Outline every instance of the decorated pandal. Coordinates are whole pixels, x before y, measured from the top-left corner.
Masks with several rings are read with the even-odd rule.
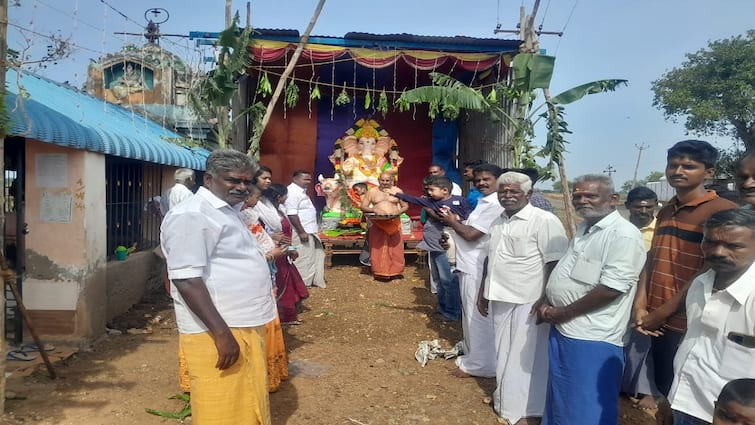
[[[335,141],[333,154],[328,157],[335,169],[334,177],[325,178],[321,174],[318,178],[318,194],[326,198],[326,204],[322,214],[322,231],[329,236],[360,234],[364,230],[360,212],[361,196],[353,189],[356,183],[365,183],[368,189],[378,186],[378,178],[381,173],[392,170],[397,179],[399,168],[404,159],[399,155],[397,142],[390,137],[389,133],[373,119],[360,119],[340,137]]]

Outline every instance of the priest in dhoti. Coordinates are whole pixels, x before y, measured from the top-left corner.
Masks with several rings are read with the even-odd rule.
[[[373,275],[376,279],[389,280],[403,273],[405,262],[400,218],[399,216],[408,210],[408,203],[402,201],[389,193],[395,184],[395,174],[390,171],[384,171],[379,178],[379,186],[371,189],[362,197],[361,210],[371,217],[371,225],[369,235],[369,240],[371,264],[371,268]]]

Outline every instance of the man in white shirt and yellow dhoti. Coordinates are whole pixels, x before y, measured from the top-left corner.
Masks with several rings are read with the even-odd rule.
[[[166,258],[179,333],[179,343],[185,355],[191,380],[192,416],[193,424],[270,424],[270,416],[265,359],[265,324],[274,319],[276,308],[271,289],[272,282],[265,257],[252,235],[241,220],[240,209],[249,192],[256,165],[249,157],[236,150],[215,150],[208,158],[203,187],[194,195],[170,210],[161,225],[161,245]]]

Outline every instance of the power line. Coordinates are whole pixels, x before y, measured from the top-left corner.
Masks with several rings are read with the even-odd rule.
[[[57,8],[56,7],[46,3],[41,0],[37,0],[37,2],[50,9],[81,23],[86,26],[97,31],[102,31],[102,29],[95,26],[72,15],[67,12]]]
[[[571,20],[576,8],[579,1],[580,0],[575,0],[574,5],[573,5],[571,10],[562,30],[562,33],[565,33],[568,26]],[[559,38],[556,47],[554,51],[554,56],[557,56],[560,46],[562,39],[563,38]]]
[[[128,17],[127,15],[108,3],[108,2],[104,0],[100,0],[100,2],[107,6],[109,8],[114,11],[120,15],[125,19],[140,26],[141,26],[141,24]]]
[[[539,30],[542,30],[549,8],[550,4],[551,4],[551,0],[548,0],[548,2],[546,5],[545,12],[544,10],[543,16],[541,22],[539,26]]]
[[[17,24],[8,22],[8,25],[17,29],[22,32],[27,32],[38,36],[43,37],[52,41],[58,41],[61,39],[54,36],[55,35],[41,33],[21,26]],[[69,41],[65,41],[66,44],[70,46],[94,53],[103,54],[104,52],[92,49]]]

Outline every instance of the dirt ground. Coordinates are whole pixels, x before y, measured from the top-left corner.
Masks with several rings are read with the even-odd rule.
[[[449,348],[461,338],[460,324],[433,323],[429,318],[435,307],[434,297],[426,287],[427,270],[418,268],[410,261],[403,279],[385,283],[376,282],[358,266],[353,256],[335,257],[336,266],[326,271],[328,289],[313,289],[300,318],[303,324],[286,329],[291,378],[270,398],[274,424],[496,424],[496,416],[483,399],[494,389],[495,379],[458,379],[447,374],[453,366],[453,360],[432,359],[423,369],[414,357],[418,341],[440,339],[442,346]],[[177,332],[170,302],[163,294],[152,294],[109,326],[125,332],[106,336],[55,365],[59,378],[51,381],[42,365],[27,377],[9,376],[7,387],[9,398],[2,424],[75,424],[79,425],[156,424],[179,423],[175,420],[146,414],[145,407],[172,412],[180,410],[183,403],[167,398],[177,393]],[[652,425],[652,413],[633,410],[626,400],[622,400],[621,425]]]

